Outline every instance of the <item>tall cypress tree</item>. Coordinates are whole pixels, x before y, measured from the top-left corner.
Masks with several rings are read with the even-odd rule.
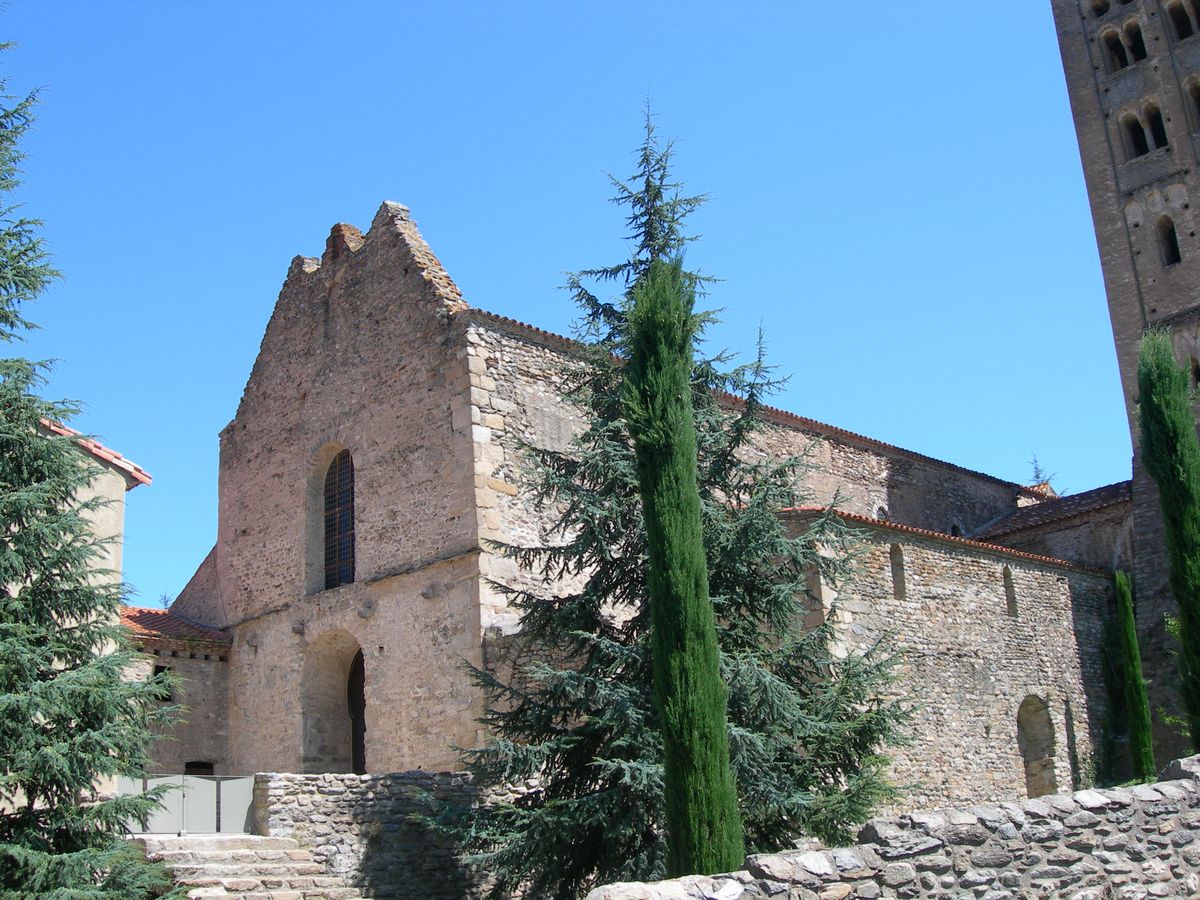
[[[713,608],[710,599],[696,467],[696,435],[690,394],[696,324],[693,312],[694,295],[678,259],[671,263],[656,260],[636,290],[628,318],[629,350],[623,396],[636,456],[646,536],[654,695],[664,748],[664,793],[669,875],[718,873],[739,868],[745,855],[736,791],[729,761],[725,687],[721,679]]]
[[[465,758],[482,788],[535,784],[511,802],[483,804],[450,824],[466,857],[490,875],[493,896],[577,897],[601,882],[663,878],[666,870],[662,739],[653,694],[651,630],[646,573],[647,548],[635,458],[621,399],[622,368],[613,356],[627,346],[627,313],[633,294],[654,262],[679,256],[689,241],[683,223],[704,199],[683,194],[671,175],[671,146],[658,143],[648,119],[633,178],[616,181],[616,202],[625,208],[632,250],[627,261],[571,275],[568,285],[582,313],[582,355],[564,369],[568,395],[586,426],[567,452],[530,449],[530,485],[549,521],[543,543],[503,548],[541,588],[501,587],[520,616],[523,653],[511,677],[475,672],[490,698],[484,720],[492,738]],[[803,834],[844,841],[877,804],[894,797],[882,749],[909,718],[906,706],[894,698],[894,662],[884,647],[838,659],[830,651],[830,626],[804,631],[806,572],[819,571],[830,583],[844,580],[855,538],[830,514],[792,533],[779,511],[804,504],[797,488],[805,463],[799,458],[773,459],[751,449],[764,424],[759,414],[764,395],[777,385],[759,350],[756,360],[733,368],[723,355],[697,358],[690,375],[703,536],[723,679],[728,687],[729,749],[747,847],[753,851],[784,848]],[[743,398],[740,404],[724,404],[725,391]],[[690,285],[706,284],[696,273],[684,273]],[[596,292],[608,284],[617,294],[604,299]],[[697,341],[711,318],[700,314]]]
[[[1153,329],[1146,332],[1141,343],[1138,370],[1138,411],[1141,435],[1141,461],[1157,485],[1163,518],[1171,588],[1179,607],[1181,696],[1193,748],[1200,751],[1200,450],[1186,372],[1175,361],[1169,332]]]
[[[161,866],[148,864],[122,837],[128,821],[146,818],[157,805],[154,796],[104,797],[97,791],[117,775],[143,773],[153,725],[170,715],[162,703],[164,680],[130,681],[124,676],[134,661],[118,618],[122,593],[116,578],[97,569],[102,548],[87,522],[103,502],[82,499],[96,471],[72,439],[41,433],[41,421],[68,419],[72,406],[39,398],[46,366],[21,358],[0,358],[0,896],[18,898],[133,898],[157,896],[170,885]],[[22,311],[56,276],[37,233],[40,221],[17,217],[11,203],[0,203],[0,339],[10,345],[28,325]],[[18,182],[19,141],[30,125],[35,97],[10,98],[0,80],[0,193],[8,197]]]
[[[1117,628],[1120,637],[1125,706],[1128,725],[1128,735],[1134,775],[1144,781],[1152,780],[1157,772],[1153,752],[1150,708],[1143,676],[1130,583],[1124,571],[1117,570],[1115,577]]]

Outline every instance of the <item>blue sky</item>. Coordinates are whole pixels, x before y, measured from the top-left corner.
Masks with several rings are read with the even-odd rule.
[[[296,254],[319,255],[333,222],[367,225],[382,199],[404,202],[469,303],[559,332],[569,331],[574,313],[560,287],[563,271],[620,260],[623,225],[604,173],[628,174],[649,96],[661,135],[677,137],[677,172],[691,190],[708,193],[688,262],[722,278],[710,301],[725,310],[712,344],[746,352],[762,324],[773,361],[792,378],[775,403],[793,411],[1004,478],[1027,481],[1034,453],[1063,490],[1079,491],[1128,477],[1130,447],[1093,233],[1048,0],[994,6],[919,0],[913,4],[722,3],[190,3],[11,0],[1,19],[17,47],[2,58],[12,93],[43,86],[40,118],[26,145],[25,212],[46,219],[45,236],[65,277],[28,313],[42,328],[27,342],[29,356],[58,358],[50,393],[84,401],[87,410],[75,423],[146,467],[156,479],[128,496],[125,573],[143,604],[180,591],[216,536],[217,433],[232,417],[289,262]]]

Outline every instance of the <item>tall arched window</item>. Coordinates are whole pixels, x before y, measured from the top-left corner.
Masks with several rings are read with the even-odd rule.
[[[1181,254],[1176,230],[1173,220],[1168,216],[1163,215],[1157,220],[1157,230],[1163,266],[1175,265],[1181,261]]]
[[[1124,38],[1133,63],[1147,58],[1147,52],[1140,26],[1135,20],[1126,24],[1123,30]]]
[[[1171,0],[1165,6],[1166,13],[1172,24],[1177,39],[1182,40],[1192,36],[1195,32],[1192,16],[1194,12],[1194,3],[1185,4],[1184,0]],[[1189,10],[1188,6],[1192,5],[1193,9]]]
[[[354,530],[354,475],[351,455],[348,450],[342,450],[333,459],[326,474],[324,488],[324,583],[326,589],[353,582],[355,565]]]
[[[1121,70],[1129,65],[1129,59],[1119,33],[1115,30],[1107,30],[1102,34],[1101,39],[1106,52],[1107,65],[1108,71],[1112,73]]]
[[[1162,115],[1157,106],[1153,104],[1148,104],[1144,111],[1156,149],[1160,149],[1168,146],[1168,139]]]
[[[906,600],[906,580],[903,550],[899,544],[892,544],[890,548],[890,564],[894,598],[901,603]]]
[[[1147,154],[1150,150],[1143,125],[1136,115],[1128,113],[1121,117],[1121,124],[1126,136],[1127,156],[1131,159]]]
[[[1018,607],[1013,577],[1012,572],[1009,566],[1005,565],[1002,570],[1002,578],[1005,592],[1006,602],[1006,611],[1008,616],[1014,618],[1018,617]]]

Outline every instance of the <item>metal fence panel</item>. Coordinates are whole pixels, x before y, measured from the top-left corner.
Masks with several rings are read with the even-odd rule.
[[[249,833],[252,829],[253,776],[240,776],[153,775],[143,779],[118,778],[119,794],[137,794],[159,785],[171,786],[162,801],[162,808],[150,818],[144,831],[137,822],[128,823],[132,833],[168,834],[189,833]]]

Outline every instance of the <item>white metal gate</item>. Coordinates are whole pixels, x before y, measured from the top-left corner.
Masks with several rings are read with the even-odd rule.
[[[152,816],[143,832],[139,823],[131,823],[132,833],[251,833],[253,824],[252,807],[254,777],[250,776],[151,775],[144,779],[118,778],[118,794],[139,794],[150,788],[165,784],[173,787],[164,796],[161,810]]]

